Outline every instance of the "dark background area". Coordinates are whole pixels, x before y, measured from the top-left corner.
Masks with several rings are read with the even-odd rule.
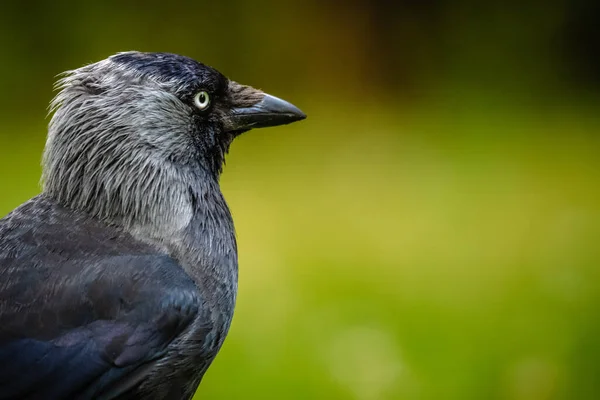
[[[240,295],[230,336],[198,392],[198,398],[223,399],[597,399],[600,392],[600,248],[600,2],[576,0],[532,1],[353,0],[239,1],[3,2],[0,8],[0,216],[39,192],[40,161],[48,121],[47,108],[57,74],[126,50],[165,51],[187,55],[215,67],[236,81],[256,86],[299,105],[310,117],[300,124],[248,133],[233,144],[221,185],[236,220],[240,255]]]

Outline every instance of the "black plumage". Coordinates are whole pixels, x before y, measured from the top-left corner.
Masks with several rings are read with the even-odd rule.
[[[242,132],[255,127],[278,125],[305,118],[292,104],[229,80],[213,69],[188,58],[171,54],[128,52],[69,73],[61,83],[44,158],[44,191],[0,220],[0,399],[190,399],[222,344],[231,322],[237,289],[237,253],[232,218],[217,184],[224,158],[232,140]],[[194,100],[199,91],[204,103]]]

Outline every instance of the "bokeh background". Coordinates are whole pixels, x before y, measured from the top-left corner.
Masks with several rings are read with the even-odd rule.
[[[40,156],[45,141],[47,108],[56,74],[128,49],[182,53],[214,66],[237,81],[253,85],[295,103],[310,116],[304,123],[251,132],[234,143],[221,183],[237,224],[240,258],[240,294],[230,337],[198,390],[197,399],[509,399],[600,399],[600,7],[597,1],[565,0],[530,1],[418,0],[302,0],[196,1],[66,2],[2,2],[0,16],[0,216],[39,192]]]

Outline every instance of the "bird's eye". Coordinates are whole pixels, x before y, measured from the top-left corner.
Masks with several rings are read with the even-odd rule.
[[[207,91],[201,91],[196,94],[194,98],[194,102],[197,108],[202,111],[207,109],[209,107],[210,103],[210,97]]]

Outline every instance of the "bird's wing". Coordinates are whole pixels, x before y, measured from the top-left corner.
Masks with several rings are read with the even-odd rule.
[[[0,221],[0,399],[61,399],[114,398],[138,384],[154,361],[166,352],[167,346],[187,329],[202,311],[202,300],[194,283],[174,260],[165,255],[146,253],[132,239],[86,221],[61,227],[48,221],[59,221],[47,216],[44,223],[35,223],[25,216]]]

